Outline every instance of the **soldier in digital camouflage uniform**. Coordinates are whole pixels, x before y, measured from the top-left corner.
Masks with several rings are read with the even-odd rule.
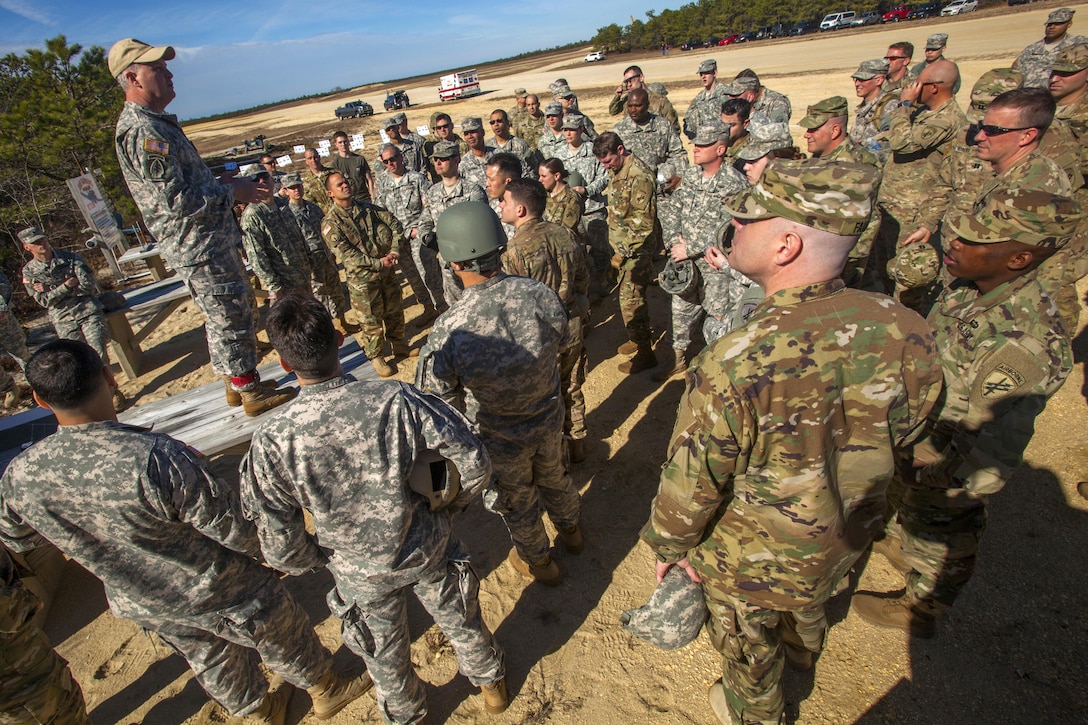
[[[928,36],[924,49],[924,60],[911,68],[910,75],[913,80],[919,79],[923,71],[942,60],[952,62],[943,55],[949,36],[943,33],[936,33]],[[961,85],[961,78],[957,77],[953,87],[953,93],[958,95]]]
[[[729,97],[725,92],[725,85],[717,81],[717,62],[711,58],[701,62],[697,71],[702,84],[702,89],[698,91],[691,103],[684,117],[683,130],[688,139],[694,139],[697,131],[700,127],[711,126],[718,122],[721,111],[721,105]]]
[[[759,113],[776,122],[788,123],[792,112],[790,101],[786,96],[763,86],[755,72],[750,69],[740,71],[731,83],[723,88],[723,92],[729,97],[743,97],[752,104],[752,113]]]
[[[632,374],[656,367],[657,359],[652,347],[652,337],[646,295],[652,272],[651,259],[660,229],[657,218],[656,181],[650,169],[624,146],[622,138],[613,132],[605,132],[593,142],[593,154],[612,175],[605,192],[608,202],[609,243],[613,252],[610,264],[619,276],[619,307],[629,340],[618,348],[621,354],[635,354],[618,366],[621,372]]]
[[[290,292],[305,294],[311,293],[311,270],[307,245],[298,224],[293,222],[293,215],[282,201],[274,197],[272,199],[248,204],[240,220],[242,239],[247,258],[262,286],[273,300],[278,296]],[[267,172],[262,169],[251,178],[269,177]]]
[[[494,147],[485,143],[482,120],[478,117],[470,117],[463,120],[461,124],[462,132],[468,146],[468,152],[462,155],[459,168],[459,172],[462,177],[482,188],[486,188],[486,166],[491,156],[497,151]]]
[[[401,137],[413,143],[415,147],[419,150],[419,160],[421,165],[420,172],[426,171],[427,157],[425,149],[426,139],[408,126],[408,122],[407,115],[403,112],[398,112],[392,117],[398,124]]]
[[[406,168],[415,172],[421,172],[425,167],[425,161],[422,144],[417,144],[414,140],[404,137],[401,133],[401,124],[397,115],[384,120],[382,128],[388,138],[388,142],[401,152]]]
[[[0,664],[0,723],[7,725],[38,725],[43,722],[58,725],[90,725],[82,692],[78,683],[73,678],[67,662],[56,653],[46,635],[32,620],[43,604],[36,596],[23,586],[18,566],[6,549],[0,546],[0,651],[5,652]]]
[[[628,95],[631,90],[640,89],[645,89],[649,97],[649,111],[655,115],[663,117],[671,123],[678,134],[680,133],[680,125],[677,113],[671,102],[667,98],[667,91],[663,92],[651,89],[651,84],[646,83],[642,70],[639,66],[632,65],[625,69],[622,83],[617,88],[613,97],[610,101],[608,110],[610,116],[616,116],[625,112]],[[661,84],[652,84],[663,88]]]
[[[671,296],[672,355],[665,355],[660,369],[652,378],[660,382],[685,371],[693,333],[709,307],[719,318],[731,317],[731,310],[752,282],[729,267],[716,271],[704,258],[708,246],[718,246],[721,231],[732,219],[722,204],[724,199],[746,188],[748,183],[744,176],[724,161],[730,130],[719,123],[699,128],[693,139],[694,164],[686,170],[679,186],[659,207],[666,246],[674,263],[691,262],[694,274],[699,278],[689,291]]]
[[[598,135],[595,129],[595,125],[591,119],[579,110],[577,96],[568,85],[557,85],[554,90],[554,100],[560,102],[563,107],[563,115],[581,116],[584,130],[587,141],[593,141]]]
[[[563,119],[562,132],[567,142],[565,147],[557,151],[557,156],[568,172],[578,172],[582,182],[572,188],[583,201],[581,217],[580,232],[588,245],[593,267],[591,286],[596,297],[603,297],[610,286],[611,268],[609,263],[612,253],[608,240],[607,202],[604,191],[609,181],[609,174],[593,153],[592,144],[586,142],[582,124],[583,118],[578,116],[568,116]]]
[[[692,363],[657,495],[641,536],[656,556],[659,581],[674,564],[702,583],[710,613],[707,632],[722,655],[723,679],[710,688],[710,703],[721,723],[779,723],[785,705],[781,682],[784,659],[805,670],[822,647],[828,623],[823,605],[881,526],[885,494],[894,469],[895,449],[915,437],[939,393],[941,377],[933,339],[923,319],[886,297],[845,288],[839,277],[849,249],[869,218],[875,170],[857,164],[775,160],[768,167],[760,183],[726,202],[736,230],[729,262],[764,288],[768,295],[745,325],[719,340]],[[788,262],[780,257],[791,236],[802,241]]]
[[[273,304],[266,327],[283,364],[296,372],[303,390],[287,415],[275,416],[261,425],[241,466],[242,503],[247,515],[256,522],[264,558],[278,571],[298,575],[328,567],[335,585],[326,597],[331,612],[340,619],[344,644],[365,660],[383,717],[390,723],[419,722],[428,714],[424,689],[413,669],[407,613],[407,596],[410,591],[433,617],[454,648],[465,677],[484,689],[487,711],[496,714],[506,709],[503,654],[480,615],[479,580],[461,543],[452,534],[453,515],[465,509],[489,482],[491,469],[487,453],[465,418],[443,402],[404,383],[359,381],[342,370],[337,355],[337,336],[326,311],[311,300],[292,295]],[[435,452],[457,469],[461,485],[444,496],[440,508],[410,485],[414,465]],[[313,534],[308,532],[303,510],[313,513]]]
[[[492,112],[489,121],[493,134],[485,143],[495,148],[495,153],[508,153],[518,158],[522,165],[522,176],[536,177],[536,155],[533,150],[525,140],[511,133],[511,124],[506,112],[500,109]]]
[[[587,362],[583,328],[589,317],[588,293],[590,272],[585,248],[570,229],[542,220],[547,201],[547,193],[540,181],[517,179],[509,183],[505,189],[501,207],[501,220],[516,227],[502,258],[502,267],[506,273],[536,279],[557,293],[567,312],[570,335],[559,356],[560,379],[565,413],[563,432],[570,440],[570,457],[572,462],[581,462],[585,457],[585,400],[581,389],[585,379]]]
[[[469,151],[463,139],[454,132],[454,124],[448,113],[434,113],[431,117],[431,123],[430,127],[432,135],[424,142],[424,149],[425,161],[429,163],[432,158],[435,145],[443,141],[450,141],[459,146],[461,156]],[[438,182],[439,176],[431,164],[426,171],[433,184]]]
[[[1043,39],[1034,42],[1023,49],[1014,62],[1012,67],[1024,74],[1024,87],[1047,89],[1053,64],[1057,62],[1059,53],[1067,48],[1077,44],[1088,44],[1088,37],[1077,35],[1072,35],[1068,33],[1075,11],[1069,8],[1061,8],[1051,12],[1046,19]]]
[[[855,120],[850,132],[850,138],[857,144],[876,155],[880,159],[881,165],[886,162],[889,152],[887,138],[890,122],[886,113],[899,102],[897,94],[886,92],[883,88],[888,72],[889,62],[882,58],[862,62],[852,76],[857,96],[862,99],[855,112]]]
[[[849,111],[847,99],[841,96],[833,96],[808,107],[806,116],[799,121],[799,125],[806,129],[805,136],[808,151],[813,157],[829,161],[842,161],[872,166],[879,173],[875,182],[877,191],[883,165],[877,155],[858,144],[846,132]],[[880,210],[874,207],[870,220],[849,255],[842,277],[847,286],[859,288],[872,246],[880,226]]]
[[[337,255],[345,270],[352,305],[360,321],[361,329],[356,339],[378,374],[384,378],[395,374],[395,368],[384,357],[385,341],[390,343],[393,358],[413,357],[419,353],[405,344],[404,315],[400,285],[395,274],[403,228],[393,214],[374,205],[355,203],[349,181],[335,171],[328,179],[328,193],[333,202],[324,218],[321,235]]]
[[[563,459],[562,430],[564,417],[558,358],[569,342],[568,315],[557,295],[545,285],[532,279],[508,275],[501,271],[501,253],[507,241],[496,216],[484,202],[464,202],[445,211],[438,222],[437,235],[442,257],[452,266],[465,288],[463,297],[436,321],[417,366],[416,382],[421,391],[436,394],[465,413],[475,425],[491,459],[495,475],[492,487],[483,493],[486,508],[502,517],[514,544],[509,560],[518,572],[551,587],[562,582],[562,573],[552,557],[540,509],[546,510],[568,552],[579,553],[584,545],[580,524],[580,499]]]
[[[0,356],[6,355],[11,356],[24,364],[30,356],[26,345],[26,335],[10,304],[13,290],[6,275],[0,271]],[[8,408],[13,408],[28,394],[29,388],[16,380],[6,368],[0,365],[0,393],[4,394],[3,405]],[[19,362],[15,362],[15,367],[19,366]]]
[[[678,135],[669,122],[648,112],[648,93],[641,88],[628,93],[627,115],[613,127],[612,131],[623,139],[625,148],[645,165],[660,183],[659,194],[672,189],[688,166],[688,158]]]
[[[37,397],[56,414],[59,430],[13,460],[0,481],[0,539],[15,551],[29,551],[46,539],[103,581],[112,613],[154,632],[186,660],[204,691],[235,716],[252,716],[252,722],[281,722],[292,692],[289,686],[270,694],[261,663],[292,684],[309,690],[319,719],[329,717],[369,688],[369,678],[348,682],[333,674],[331,654],[321,645],[306,614],[281,585],[278,575],[262,563],[256,528],[244,518],[237,491],[207,469],[196,452],[168,436],[118,422],[111,406],[110,375],[97,354],[83,342],[63,340],[43,345],[28,362],[27,375]]]
[[[254,416],[291,399],[295,392],[262,385],[257,375],[256,321],[253,312],[255,302],[240,255],[241,235],[231,209],[236,204],[269,199],[272,186],[233,176],[219,181],[208,168],[174,116],[164,111],[175,95],[167,62],[175,57],[170,46],[153,47],[131,38],[116,42],[108,54],[109,70],[125,91],[126,101],[117,122],[115,141],[119,164],[132,196],[165,261],[176,270],[206,319],[205,327],[213,370],[224,379],[227,405],[244,407],[246,414]]]
[[[353,334],[359,331],[359,326],[348,322],[345,315],[350,306],[344,294],[337,262],[334,254],[321,235],[323,213],[317,205],[303,198],[303,181],[298,173],[285,174],[282,180],[282,187],[288,202],[284,212],[295,220],[305,241],[311,272],[311,291],[334,318],[338,329],[345,334]]]
[[[993,193],[970,214],[952,213],[945,219],[953,238],[946,252],[947,270],[957,280],[947,288],[928,319],[935,334],[946,386],[939,405],[930,413],[930,429],[912,448],[913,461],[892,535],[882,543],[885,551],[907,571],[906,593],[896,597],[855,594],[852,606],[864,619],[879,625],[903,629],[916,636],[931,637],[936,633],[936,617],[951,605],[971,577],[985,525],[987,498],[1001,490],[1021,462],[1034,431],[1034,421],[1069,374],[1073,363],[1071,348],[1052,295],[1036,275],[1039,264],[1068,242],[1083,214],[1073,199],[1042,191],[1011,188]]]
[[[558,158],[567,145],[566,139],[561,130],[561,126],[564,118],[563,105],[558,102],[551,102],[545,108],[545,124],[537,144],[537,149],[544,160],[551,158]]]

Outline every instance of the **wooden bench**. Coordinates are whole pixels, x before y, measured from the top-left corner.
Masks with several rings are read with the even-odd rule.
[[[112,352],[126,375],[131,379],[137,378],[143,371],[143,354],[141,343],[179,307],[185,302],[191,299],[188,290],[179,278],[174,277],[120,292],[128,302],[125,307],[106,314],[106,321],[112,340]],[[130,321],[130,316],[137,318],[149,312],[154,312],[135,332]]]

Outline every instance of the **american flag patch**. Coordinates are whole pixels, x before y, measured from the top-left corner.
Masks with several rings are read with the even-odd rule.
[[[331,230],[331,225],[327,224],[323,226],[322,231],[323,235],[327,235]]]
[[[146,139],[144,143],[144,150],[147,151],[157,153],[164,155],[169,155],[169,143],[155,139]]]

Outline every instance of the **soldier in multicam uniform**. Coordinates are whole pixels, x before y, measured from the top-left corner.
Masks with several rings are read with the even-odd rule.
[[[329,169],[338,171],[348,179],[355,191],[357,201],[364,202],[371,201],[375,194],[375,179],[369,164],[364,157],[351,151],[347,133],[339,129],[333,135],[332,139],[336,152],[330,155]]]
[[[608,240],[607,202],[604,191],[609,181],[609,174],[594,155],[591,143],[587,143],[582,125],[583,118],[578,116],[568,116],[563,119],[562,132],[567,142],[566,147],[558,151],[557,156],[566,169],[579,174],[581,183],[574,185],[573,190],[583,202],[579,232],[589,246],[589,251],[593,269],[591,285],[595,297],[604,297],[610,287],[611,267],[609,261],[612,255]]]
[[[588,291],[590,271],[585,249],[570,229],[542,220],[547,201],[547,193],[542,183],[528,179],[518,179],[510,182],[504,191],[501,210],[501,221],[514,226],[516,230],[502,256],[502,267],[506,273],[535,279],[555,291],[567,312],[570,333],[567,345],[562,348],[559,356],[560,378],[565,413],[563,432],[570,440],[570,461],[577,463],[585,459],[585,400],[581,389],[585,379],[587,362],[583,326],[588,321],[589,311]]]
[[[1043,191],[1012,189],[997,191],[967,214],[951,213],[945,220],[953,238],[945,253],[945,266],[956,281],[947,288],[928,319],[935,333],[945,385],[939,406],[932,411],[928,433],[915,443],[897,523],[878,549],[906,572],[906,592],[898,597],[855,594],[852,606],[867,622],[902,629],[922,638],[936,634],[936,617],[951,605],[971,577],[986,522],[987,498],[1001,490],[1020,463],[1034,432],[1034,421],[1069,374],[1073,363],[1070,343],[1051,293],[1037,277],[1039,264],[1068,242],[1083,214],[1074,200]]]
[[[239,223],[242,233],[242,239],[247,258],[262,286],[273,300],[277,297],[288,292],[311,293],[312,276],[307,245],[298,224],[293,222],[293,215],[279,198],[274,197],[270,200],[249,203],[243,213]],[[266,171],[261,168],[250,177],[258,181],[263,177],[271,182]]]
[[[748,140],[748,129],[750,122],[751,103],[743,98],[737,97],[731,97],[723,101],[720,120],[724,124],[728,125],[730,129],[730,139],[727,154],[730,164],[734,162],[738,153],[746,144]]]
[[[73,678],[67,662],[57,654],[43,630],[33,620],[42,606],[42,601],[24,586],[20,576],[27,576],[4,547],[0,547],[0,650],[5,654],[0,661],[0,721],[6,725],[39,725],[44,722],[59,725],[91,725],[80,686]]]
[[[539,97],[533,94],[526,96],[526,106],[525,113],[521,115],[519,119],[515,120],[513,128],[515,135],[525,140],[533,151],[538,151],[538,142],[544,130],[545,116],[540,106]]]
[[[421,356],[416,379],[419,389],[438,395],[467,414],[484,442],[495,472],[493,486],[483,493],[487,509],[501,516],[515,544],[508,559],[518,572],[551,587],[562,582],[562,573],[552,557],[540,510],[546,510],[568,552],[578,554],[585,545],[579,523],[581,501],[562,458],[563,409],[558,357],[569,341],[567,314],[555,292],[538,281],[501,272],[501,254],[507,241],[497,218],[486,204],[466,201],[445,211],[438,221],[438,242],[442,256],[451,265],[465,287],[464,296],[437,320]]]
[[[462,673],[483,690],[487,712],[498,715],[507,707],[503,654],[480,615],[478,578],[461,543],[452,534],[453,515],[465,509],[489,482],[491,466],[482,442],[474,434],[467,419],[446,404],[403,383],[359,381],[343,372],[337,356],[338,338],[326,310],[304,297],[289,296],[273,304],[266,327],[284,366],[295,371],[303,390],[288,414],[273,417],[259,427],[241,467],[241,496],[245,513],[256,522],[263,555],[275,570],[298,575],[328,567],[335,585],[326,597],[331,612],[341,620],[343,642],[364,660],[373,682],[380,712],[388,723],[421,723],[428,712],[424,689],[412,666],[406,599],[410,590],[438,624],[455,649]],[[427,455],[436,453],[447,460],[460,477],[460,487],[445,492],[439,505],[410,486],[414,466],[428,467]],[[313,534],[308,532],[303,510],[313,513]]]
[[[527,111],[527,101],[528,93],[525,88],[516,88],[514,94],[516,106],[511,108],[507,115],[511,127],[516,128]]]
[[[389,143],[401,152],[405,165],[410,171],[421,172],[425,167],[425,162],[422,143],[417,143],[413,140],[403,137],[401,133],[401,125],[397,116],[393,116],[385,121],[382,127],[386,134]]]
[[[489,160],[486,167],[486,178],[485,189],[488,199],[488,203],[497,216],[501,218],[500,204],[507,184],[514,179],[522,178],[522,166],[519,159],[511,154],[503,153],[495,153]],[[512,224],[503,222],[502,227],[508,239],[513,236],[515,229]]]
[[[22,269],[22,279],[27,295],[47,311],[51,323],[59,338],[86,341],[108,365],[108,345],[110,335],[98,296],[100,290],[93,272],[80,254],[54,249],[39,227],[29,227],[19,232],[19,239],[32,258]],[[122,411],[128,401],[116,386],[112,392],[116,411]],[[25,340],[22,352],[26,353]]]
[[[683,132],[689,140],[694,138],[699,128],[715,125],[719,119],[722,103],[730,97],[725,94],[725,85],[717,81],[717,62],[713,59],[708,59],[701,62],[696,73],[700,76],[702,88],[694,97],[685,115],[683,125]]]
[[[688,166],[688,158],[679,137],[671,125],[664,119],[649,112],[647,91],[637,88],[628,94],[627,115],[613,127],[612,132],[623,138],[625,148],[646,166],[659,182],[658,192],[663,194],[673,189]]]
[[[423,201],[426,191],[433,185],[422,173],[410,171],[406,168],[402,154],[395,146],[388,144],[379,149],[379,159],[387,173],[381,174],[378,192],[378,204],[390,211],[397,217],[404,229],[404,242],[400,251],[399,265],[417,300],[424,308],[424,312],[415,319],[415,324],[421,327],[431,324],[445,306],[441,288],[441,271],[434,250],[422,244],[419,228],[423,209]]]
[[[495,153],[508,153],[518,158],[522,164],[522,176],[535,177],[536,156],[529,144],[523,139],[511,134],[511,125],[505,111],[500,109],[492,112],[489,121],[493,134],[485,143],[495,148]]]
[[[605,132],[593,142],[593,154],[612,175],[605,192],[608,202],[609,243],[613,252],[610,264],[619,274],[619,307],[629,340],[617,349],[622,354],[635,354],[631,359],[620,363],[617,369],[626,374],[633,374],[656,367],[657,359],[652,346],[652,336],[646,298],[646,288],[650,282],[652,272],[651,259],[660,229],[657,219],[656,185],[654,176],[646,164],[626,149],[620,136],[613,132]]]
[[[466,154],[461,156],[459,171],[462,177],[482,188],[486,187],[486,168],[488,160],[496,151],[494,147],[486,144],[484,140],[484,131],[482,121],[479,117],[467,117],[461,123],[462,132],[469,150]]]
[[[717,245],[722,231],[732,219],[722,205],[724,199],[746,188],[748,183],[745,177],[724,161],[730,130],[719,123],[699,128],[693,139],[694,165],[686,170],[679,186],[659,207],[665,243],[674,264],[687,263],[698,279],[686,293],[671,295],[672,356],[666,355],[659,370],[652,377],[659,383],[686,370],[688,353],[695,328],[710,308],[719,319],[732,318],[732,309],[751,284],[750,280],[726,265],[722,270],[715,270],[704,257],[707,247]]]
[[[790,101],[786,96],[763,86],[755,72],[749,68],[740,72],[729,85],[722,88],[726,95],[732,97],[743,97],[752,104],[751,112],[761,114],[776,122],[788,123],[792,112]]]
[[[967,121],[951,90],[959,78],[958,68],[950,61],[940,61],[925,70],[921,77],[903,89],[900,96],[901,104],[889,112],[890,125],[888,139],[891,156],[885,166],[878,199],[882,219],[879,233],[874,243],[864,282],[866,289],[891,293],[895,287],[887,277],[886,268],[888,261],[895,257],[903,240],[915,229],[915,222],[928,200],[928,195],[941,163],[953,143],[964,131]]]
[[[824,605],[835,587],[882,525],[885,495],[896,460],[895,448],[912,440],[939,394],[941,377],[932,337],[923,319],[886,297],[845,288],[839,277],[850,248],[869,217],[875,172],[871,167],[841,163],[773,161],[758,184],[726,202],[736,230],[729,262],[764,288],[768,295],[746,324],[715,343],[693,362],[653,509],[641,536],[656,556],[658,581],[674,564],[702,583],[710,613],[707,625],[712,642],[722,654],[723,678],[709,689],[710,704],[721,723],[778,723],[783,714],[782,672],[785,657],[797,668],[808,669],[823,643],[828,625]]]
[[[304,162],[307,168],[302,174],[304,189],[304,199],[316,204],[322,209],[323,213],[327,213],[331,201],[325,191],[327,179],[334,170],[324,166],[318,150],[313,148],[307,148],[304,152]]]
[[[27,376],[38,398],[54,412],[59,430],[14,459],[0,481],[0,539],[15,551],[29,551],[47,539],[104,583],[112,613],[154,632],[186,659],[203,689],[235,717],[250,715],[250,722],[281,723],[293,690],[285,686],[271,693],[260,662],[289,682],[310,691],[318,718],[329,718],[371,687],[368,676],[346,681],[333,673],[331,654],[322,646],[304,610],[288,595],[275,572],[263,565],[255,527],[243,517],[237,491],[208,470],[194,451],[164,434],[118,423],[110,402],[111,375],[96,353],[83,342],[60,340],[39,348],[27,365]]]
[[[826,161],[840,161],[868,165],[877,170],[878,175],[874,183],[874,194],[878,189],[882,164],[876,154],[857,144],[846,132],[849,111],[847,99],[841,96],[835,96],[808,107],[807,114],[798,124],[806,129],[805,136],[808,152],[815,158],[820,158]],[[880,226],[880,210],[874,207],[870,220],[849,255],[842,277],[847,286],[859,288],[872,246]]]
[[[337,261],[332,251],[321,235],[323,214],[318,206],[302,198],[303,184],[300,174],[293,173],[284,175],[282,185],[288,203],[284,212],[294,218],[305,241],[311,272],[311,291],[335,319],[338,330],[345,334],[353,334],[359,331],[359,326],[347,321],[346,316],[349,305],[343,291]]]
[[[563,226],[571,230],[577,237],[582,238],[581,229],[581,222],[584,210],[584,200],[569,184],[569,173],[561,160],[554,158],[542,162],[538,170],[538,177],[547,194],[545,210],[542,217],[546,221]],[[579,180],[583,182],[579,173]]]
[[[1019,54],[1012,67],[1024,74],[1024,87],[1047,89],[1052,68],[1058,60],[1058,56],[1062,50],[1077,44],[1088,44],[1088,37],[1077,35],[1072,35],[1068,33],[1075,11],[1069,8],[1061,8],[1051,12],[1047,18],[1042,39],[1029,45]]]
[[[889,66],[888,61],[881,58],[862,62],[852,76],[857,96],[862,99],[855,113],[855,119],[849,135],[853,141],[876,155],[883,166],[889,154],[887,135],[890,124],[886,113],[898,103],[898,96],[883,89]]]
[[[14,408],[29,392],[29,387],[14,378],[2,363],[8,362],[8,366],[19,367],[30,357],[26,344],[26,335],[10,304],[13,290],[6,275],[0,271],[0,358],[10,358],[10,363],[5,359],[0,359],[0,393],[4,394],[3,403],[6,408]]]
[[[633,65],[624,70],[622,83],[618,86],[613,97],[610,101],[608,110],[610,116],[616,116],[625,112],[629,91],[637,89],[646,89],[649,99],[649,109],[652,114],[663,117],[671,123],[678,135],[681,131],[677,113],[670,101],[666,98],[667,93],[660,93],[651,89],[645,81],[643,72],[639,66]]]
[[[911,81],[909,70],[914,50],[913,43],[902,41],[890,45],[884,59],[889,63],[889,69],[884,86],[884,91],[898,95],[899,91]]]
[[[380,377],[390,377],[397,371],[383,356],[385,341],[389,341],[394,358],[415,357],[419,353],[405,344],[404,315],[400,285],[394,273],[404,228],[392,213],[373,205],[355,202],[350,184],[341,174],[335,172],[328,178],[328,193],[333,202],[325,216],[321,235],[337,255],[344,267],[352,303],[360,322],[361,329],[356,339]]]

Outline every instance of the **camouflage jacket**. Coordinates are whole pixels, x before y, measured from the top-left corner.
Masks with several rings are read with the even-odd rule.
[[[662,175],[666,178],[682,175],[688,164],[686,153],[676,132],[666,120],[658,116],[651,115],[649,120],[644,124],[636,124],[629,116],[625,117],[612,128],[613,132],[619,135],[625,148],[642,161],[657,179]]]
[[[461,299],[438,318],[420,355],[415,384],[425,392],[436,394],[465,413],[477,428],[492,458],[514,454],[538,431],[562,430],[563,410],[557,354],[569,344],[568,316],[556,293],[538,281],[499,273],[483,282],[466,288]]]
[[[1088,44],[1088,37],[1067,34],[1056,43],[1048,44],[1043,40],[1036,41],[1024,48],[1013,63],[1013,67],[1021,72],[1024,77],[1023,87],[1048,89],[1049,80],[1052,66],[1056,62],[1061,51],[1071,46]]]
[[[543,217],[545,221],[561,225],[577,234],[584,210],[584,203],[581,197],[569,186],[565,186],[558,194],[554,191],[548,195],[545,211]]]
[[[485,153],[483,157],[477,157],[471,150],[462,155],[459,167],[459,173],[462,178],[475,184],[482,189],[486,189],[486,171],[487,163],[497,150],[493,146],[485,145]]]
[[[578,242],[573,232],[568,228],[539,219],[530,219],[517,228],[502,256],[503,270],[508,274],[531,278],[544,284],[555,292],[571,316],[580,315],[583,309],[588,308],[587,300],[589,275],[588,260],[584,246]]]
[[[585,182],[586,195],[585,200],[585,213],[592,213],[603,210],[607,202],[603,192],[609,181],[609,174],[607,170],[593,154],[591,144],[583,143],[576,149],[566,142],[561,148],[557,150],[556,157],[563,162],[566,171],[578,171],[582,176]]]
[[[747,145],[750,139],[749,133],[745,132],[742,136],[731,142],[727,150],[727,157],[732,164],[736,159],[738,152]]]
[[[426,160],[424,154],[424,144],[415,142],[413,139],[402,137],[401,142],[397,143],[390,141],[388,142],[400,151],[403,157],[405,166],[409,171],[421,172],[425,171],[427,167]],[[382,166],[379,160],[378,165]]]
[[[538,144],[540,137],[544,130],[545,122],[545,117],[542,113],[538,118],[526,113],[525,113],[520,120],[512,127],[515,135],[525,141],[533,151],[538,150]]]
[[[683,121],[683,133],[689,139],[693,139],[699,126],[715,125],[720,122],[722,103],[730,98],[725,92],[726,86],[716,81],[709,93],[706,89],[700,89],[690,104]],[[656,113],[651,106],[650,111]]]
[[[672,247],[683,236],[687,246],[688,258],[701,259],[709,246],[716,246],[724,226],[732,220],[732,216],[724,209],[723,202],[726,197],[746,189],[749,185],[747,179],[729,164],[723,162],[715,174],[707,179],[699,166],[690,166],[685,172],[679,187],[660,203],[659,212],[666,247]]]
[[[326,168],[317,174],[311,173],[308,169],[300,174],[303,181],[303,198],[319,206],[323,213],[328,213],[332,201],[328,194],[326,183],[328,177],[334,170]]]
[[[775,122],[789,123],[792,112],[790,101],[786,96],[770,89],[763,87],[759,97],[752,103],[751,114],[762,113]]]
[[[665,118],[674,128],[677,134],[681,132],[678,114],[672,104],[667,97],[656,93],[647,89],[648,101],[648,109],[650,113]],[[608,111],[611,116],[616,116],[625,112],[627,99],[629,94],[624,93],[619,95],[614,95],[610,101]]]
[[[928,463],[919,476],[920,485],[931,488],[965,488],[980,496],[998,492],[1019,464],[1034,431],[1034,421],[1045,406],[1046,400],[1059,389],[1072,369],[1072,351],[1055,303],[1030,272],[980,296],[976,286],[960,279],[947,288],[928,318],[936,338],[946,386],[939,405],[930,415],[931,428],[914,448],[915,459]]]
[[[310,285],[311,270],[307,243],[298,224],[294,222],[292,210],[280,208],[278,200],[248,204],[240,220],[243,242],[247,257],[263,288],[274,295],[291,291],[308,290]]]
[[[801,610],[823,602],[882,526],[886,492],[895,470],[895,449],[917,436],[940,391],[941,377],[934,342],[924,319],[885,296],[847,289],[837,280],[779,291],[763,301],[746,324],[717,341],[692,362],[658,492],[642,536],[661,561],[674,562],[688,555],[709,593],[740,598],[758,607],[780,611]]]
[[[560,153],[569,146],[563,133],[555,134],[550,128],[545,127],[542,132],[540,137],[537,142],[537,149],[541,155],[542,160],[546,160],[550,158],[561,158]]]
[[[165,435],[112,421],[64,427],[15,458],[0,481],[0,538],[15,551],[24,551],[40,544],[39,534],[103,581],[113,614],[143,622],[166,619],[183,625],[207,615],[225,614],[252,601],[255,589],[269,579],[269,571],[259,563],[260,550],[255,527],[244,518],[236,489],[212,474],[189,447]]]
[[[629,154],[620,170],[614,173],[605,191],[608,201],[609,243],[616,252],[626,258],[652,254],[654,250],[646,243],[654,236],[657,217],[656,198],[656,184],[653,174],[637,156]]]
[[[494,136],[490,137],[486,143],[494,148],[496,153],[505,153],[512,154],[522,162],[522,176],[535,179],[537,175],[537,170],[534,165],[535,155],[532,148],[524,139],[514,135],[504,144]]]
[[[916,217],[926,205],[932,184],[936,178],[941,162],[955,140],[963,135],[968,124],[962,111],[953,98],[932,111],[925,107],[899,106],[889,113],[891,124],[888,135],[891,157],[886,165],[878,198],[882,207],[892,212],[904,228],[914,228]]]
[[[986,197],[999,188],[1014,189],[1029,189],[1044,190],[1051,193],[1069,197],[1073,196],[1073,189],[1066,174],[1055,161],[1044,156],[1036,149],[1015,163],[1001,174],[994,174],[991,170],[991,175],[979,190],[976,201]]]
[[[369,186],[367,184],[367,175],[371,173],[370,165],[364,157],[350,151],[348,157],[342,157],[337,153],[332,153],[329,158],[328,168],[342,174],[350,182],[353,192],[354,200],[362,202],[371,201]]]
[[[878,206],[874,205],[869,222],[848,256],[848,266],[855,265],[860,272],[868,258],[880,227],[882,216]],[[830,161],[842,161],[868,165],[880,170],[884,167],[879,158],[876,154],[857,144],[851,138],[847,138],[823,158]],[[879,188],[880,178],[878,176],[876,184]],[[877,187],[874,191],[874,196],[879,192]]]
[[[889,147],[887,136],[890,126],[888,112],[898,104],[898,98],[896,94],[884,92],[872,101],[863,101],[856,109],[854,123],[849,134],[851,140],[865,149],[877,155],[881,161],[878,166],[882,166],[889,153]]]
[[[241,245],[240,234],[233,215],[234,194],[232,186],[219,183],[182,130],[175,115],[155,112],[144,106],[126,100],[116,126],[116,151],[123,176],[149,230],[158,243],[164,259],[173,267],[192,266],[224,254],[233,254]]]
[[[419,226],[424,204],[423,200],[426,191],[431,187],[431,183],[422,173],[408,171],[399,178],[390,173],[380,174],[378,188],[378,204],[392,212],[401,223],[405,231],[406,236],[410,236],[411,231]]]
[[[323,238],[335,252],[345,271],[349,287],[355,288],[383,277],[393,276],[393,268],[384,267],[380,259],[399,248],[403,234],[403,227],[393,214],[374,205],[355,202],[348,210],[334,203],[325,215],[322,230]]]
[[[319,252],[324,253],[328,248],[321,234],[322,223],[324,214],[317,205],[302,198],[299,204],[290,203],[286,205],[285,212],[290,214],[295,220],[302,234],[308,250],[312,253]]]
[[[1088,181],[1088,93],[1080,97],[1077,101],[1057,108],[1055,118],[1064,121],[1069,127],[1079,143],[1080,153],[1080,170],[1086,181]]]
[[[442,563],[451,539],[452,512],[464,509],[490,481],[490,459],[465,418],[440,400],[423,394],[408,384],[392,381],[360,382],[346,375],[303,387],[297,399],[259,427],[241,467],[241,497],[246,514],[256,522],[264,555],[274,569],[296,575],[328,566],[343,601],[365,604],[413,583]],[[433,512],[426,498],[408,488],[408,480],[418,455],[431,450],[452,461],[461,477],[461,491],[448,508]],[[312,514],[314,533],[307,533],[303,510]]]
[[[487,202],[487,197],[482,187],[461,177],[454,185],[448,187],[440,180],[425,191],[423,199],[423,209],[419,220],[418,235],[421,236],[434,230],[439,217],[446,209],[454,204],[464,201],[476,201]]]
[[[23,267],[22,274],[23,283],[27,293],[35,302],[47,309],[51,320],[78,320],[100,312],[103,306],[97,300],[99,288],[93,272],[80,254],[54,249],[52,259],[47,262],[42,262],[32,259]],[[74,277],[78,282],[76,287],[68,287],[64,281]],[[43,286],[43,292],[37,292],[33,286],[37,282]]]

